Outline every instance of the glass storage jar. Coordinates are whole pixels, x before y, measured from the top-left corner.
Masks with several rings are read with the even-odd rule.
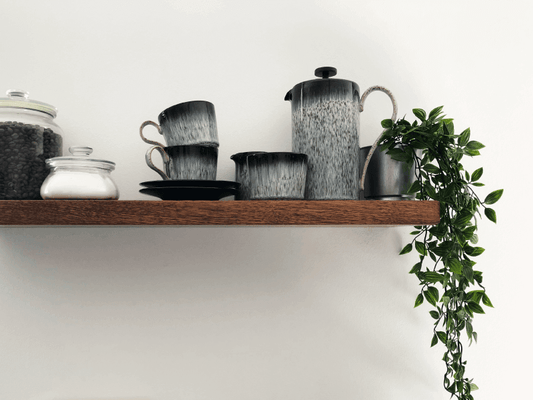
[[[115,168],[115,163],[110,161],[88,158],[94,149],[84,146],[73,146],[68,149],[72,156],[58,157],[45,160],[47,165],[51,171],[43,183],[40,192],[43,199],[70,200],[82,200],[86,199],[97,200],[117,200],[119,197],[119,192],[117,187],[110,174]]]
[[[46,159],[62,155],[62,129],[53,121],[57,114],[57,109],[51,105],[37,101],[30,100],[27,92],[19,90],[7,90],[7,98],[0,98],[0,200],[36,200],[41,199],[40,190],[42,184],[49,172],[45,163]]]

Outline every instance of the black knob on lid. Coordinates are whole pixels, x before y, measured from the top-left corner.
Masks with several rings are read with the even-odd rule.
[[[324,79],[335,76],[337,73],[337,69],[333,67],[320,67],[315,70],[315,76],[320,77]]]

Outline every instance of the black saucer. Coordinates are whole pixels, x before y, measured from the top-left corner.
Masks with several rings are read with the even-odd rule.
[[[139,189],[140,193],[160,198],[162,200],[219,200],[226,197],[236,195],[239,191],[234,188],[206,187],[190,187],[184,186],[182,187],[152,187]]]
[[[150,187],[148,188],[157,187],[161,188],[166,187],[193,187],[216,188],[226,188],[237,189],[240,187],[240,183],[231,181],[219,180],[158,180],[156,181],[149,181],[140,183],[141,186]]]

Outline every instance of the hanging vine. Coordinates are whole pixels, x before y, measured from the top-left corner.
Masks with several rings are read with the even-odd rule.
[[[404,119],[395,122],[389,119],[381,122],[385,130],[380,142],[380,149],[387,152],[393,159],[405,162],[410,167],[414,167],[416,179],[407,192],[422,200],[435,200],[440,202],[440,224],[433,226],[417,226],[411,234],[413,238],[399,254],[407,254],[414,250],[418,253],[419,260],[410,271],[420,282],[421,290],[415,301],[416,308],[425,301],[434,307],[429,313],[434,322],[434,327],[431,347],[441,342],[445,348],[443,359],[446,365],[443,383],[445,390],[458,400],[473,400],[471,392],[479,388],[465,375],[466,361],[463,353],[464,339],[461,335],[465,333],[470,344],[478,339],[473,327],[474,314],[484,314],[484,306],[493,307],[483,284],[482,272],[477,269],[474,259],[484,252],[484,248],[478,246],[478,218],[483,215],[496,224],[496,211],[490,207],[502,197],[503,189],[493,191],[482,201],[473,189],[485,185],[479,181],[483,174],[483,167],[469,174],[460,162],[464,156],[478,156],[484,144],[470,139],[470,128],[455,135],[453,121],[442,114],[442,107],[437,107],[428,114],[422,109],[412,110],[417,119],[413,124]]]

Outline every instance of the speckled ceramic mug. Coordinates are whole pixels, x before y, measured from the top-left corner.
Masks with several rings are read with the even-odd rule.
[[[201,145],[215,147],[219,146],[218,134],[216,120],[214,105],[207,101],[192,101],[188,102],[180,103],[168,108],[159,114],[158,118],[159,124],[150,120],[143,122],[140,128],[140,135],[143,141],[150,144],[165,147],[162,143],[148,139],[144,136],[143,131],[146,126],[150,125],[155,127],[164,138],[167,146],[192,145]]]
[[[184,146],[171,146],[167,147],[153,146],[146,152],[145,159],[148,166],[160,175],[163,180],[216,180],[218,155],[218,148],[210,146],[190,145]],[[165,171],[164,171],[155,166],[152,159],[152,154],[155,149],[161,154]]]
[[[298,153],[286,152],[272,152],[268,153],[257,153],[246,156],[249,178],[249,182],[250,200],[299,200],[304,199],[307,168],[307,155]]]

